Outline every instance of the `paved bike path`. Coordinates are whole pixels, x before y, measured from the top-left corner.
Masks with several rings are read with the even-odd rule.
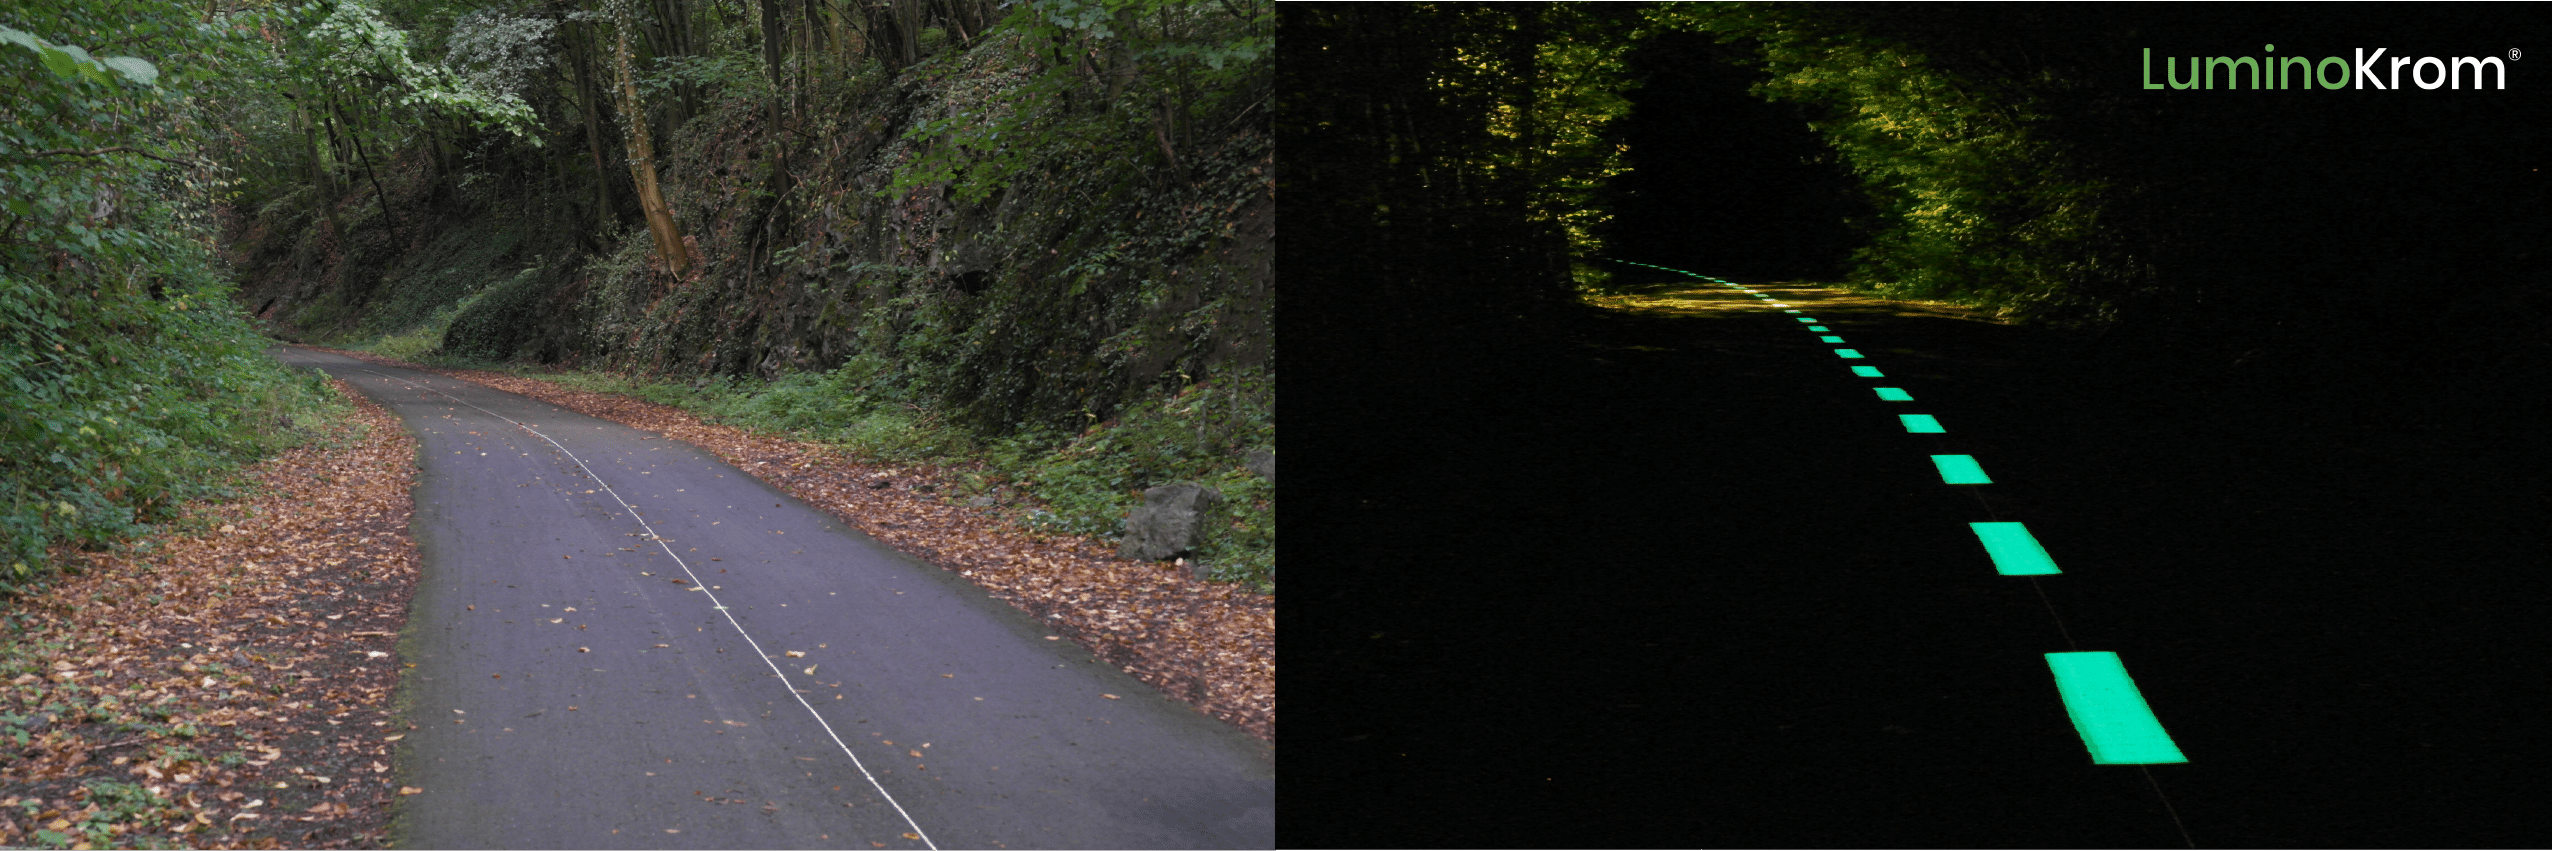
[[[2542,643],[2510,639],[2542,628],[2543,484],[2513,425],[2401,412],[2452,400],[2387,384],[2175,363],[2167,350],[2104,347],[1801,285],[1691,286],[1659,274],[1642,310],[1570,318],[1555,335],[1436,357],[1438,393],[1308,400],[1314,500],[1297,505],[1295,558],[1331,566],[1315,605],[1328,629],[1296,637],[1293,687],[1330,703],[1296,737],[1316,751],[1289,796],[1317,800],[1340,846],[2144,847],[2517,847],[2542,841],[2540,790],[2522,782],[2543,715]],[[2095,765],[2056,685],[2046,653],[2114,651],[2188,764]],[[2050,576],[2001,575],[1969,522],[2023,521],[2064,572]],[[1970,454],[1993,483],[1951,486],[1927,456]],[[1907,429],[1907,414],[1934,416],[1943,434]]]
[[[414,724],[400,753],[400,781],[425,791],[402,799],[393,841],[415,847],[1228,847],[1273,846],[1273,747],[1162,696],[955,576],[897,552],[688,444],[466,382],[287,346],[278,357],[343,379],[401,416],[422,444],[413,529],[424,565],[401,651],[412,664],[401,707]]]

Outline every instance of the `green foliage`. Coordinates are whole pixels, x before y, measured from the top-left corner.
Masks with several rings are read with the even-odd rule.
[[[1221,522],[1206,523],[1207,539],[1196,557],[1214,568],[1218,579],[1272,583],[1274,552],[1273,485],[1242,468],[1242,458],[1249,449],[1273,450],[1275,437],[1272,389],[1264,372],[1244,372],[1216,385],[1189,385],[1173,393],[1155,393],[1128,407],[1113,421],[1095,425],[1047,450],[1037,449],[1051,439],[1031,430],[1002,441],[989,456],[995,470],[1047,504],[1024,519],[1031,528],[1105,538],[1123,535],[1126,514],[1139,505],[1144,488],[1181,481],[1196,481],[1224,493]]]
[[[1213,5],[1159,0],[1050,0],[1017,4],[998,30],[1037,55],[1043,68],[1014,85],[1005,101],[988,103],[983,111],[952,111],[913,123],[903,137],[928,147],[879,194],[901,194],[918,187],[946,185],[959,201],[977,203],[1014,181],[1045,169],[1057,150],[1140,146],[1156,134],[1175,157],[1173,140],[1194,137],[1198,124],[1223,118],[1266,97],[1273,21],[1272,4],[1261,2]],[[1096,100],[1097,108],[1073,106]],[[1127,133],[1129,118],[1140,128]]]
[[[154,827],[173,817],[182,817],[183,810],[172,801],[138,783],[99,778],[84,781],[85,799],[95,810],[82,809],[88,814],[70,827],[70,833],[89,846],[106,846],[115,842],[117,826]]]
[[[486,8],[467,13],[454,22],[446,40],[446,54],[443,67],[453,70],[474,89],[500,96],[514,96],[528,85],[533,74],[551,59],[546,47],[557,22],[544,18],[512,15],[499,8]]]
[[[462,359],[499,360],[513,357],[540,337],[543,315],[538,306],[550,295],[550,282],[536,266],[521,270],[510,280],[477,293],[458,303],[457,312],[445,320],[449,327],[436,327],[440,352]]]
[[[1499,94],[1487,115],[1490,134],[1503,142],[1465,165],[1479,173],[1477,179],[1518,181],[1526,194],[1525,219],[1558,228],[1565,235],[1572,256],[1587,257],[1599,251],[1594,229],[1610,218],[1598,192],[1608,179],[1626,171],[1622,147],[1607,136],[1611,124],[1630,111],[1624,93],[1635,85],[1623,60],[1631,44],[1611,10],[1586,8],[1583,4],[1553,3],[1539,12],[1486,28],[1491,33],[1514,30],[1514,38],[1532,39],[1529,49],[1493,43],[1459,46],[1452,67],[1461,71],[1440,76],[1438,86]]]
[[[76,45],[53,45],[31,34],[5,26],[0,26],[0,40],[17,44],[37,54],[49,70],[64,78],[82,76],[101,84],[111,83],[116,75],[145,86],[155,85],[159,74],[155,65],[143,59],[121,56],[94,58]]]
[[[1607,3],[1339,4],[1280,4],[1276,145],[1286,158],[1277,197],[1294,246],[1317,246],[1283,258],[1287,278],[1326,284],[1325,310],[1297,313],[1288,321],[1321,339],[1300,351],[1321,369],[1369,373],[1406,364],[1370,354],[1377,342],[1435,351],[1509,333],[1575,294],[1570,257],[1591,255],[1592,229],[1609,215],[1595,189],[1621,168],[1621,150],[1602,135],[1627,106],[1619,92],[1630,85],[1621,57],[1640,5]]]
[[[106,61],[84,71],[85,54],[26,35],[27,31],[85,31],[117,43],[161,43],[219,57],[227,48],[168,36],[171,31],[194,33],[191,8],[142,3],[105,18],[85,9],[18,8],[10,23],[27,27],[7,40],[51,49],[0,55],[0,74],[16,94],[0,106],[0,184],[10,187],[0,238],[0,564],[0,594],[22,589],[48,572],[47,548],[63,541],[94,547],[171,516],[183,500],[218,492],[221,471],[296,440],[290,421],[334,396],[309,376],[294,376],[264,353],[210,251],[209,197],[225,184],[219,171],[200,164],[186,131],[198,122],[191,77],[165,72],[148,86],[142,63]]]
[[[1648,15],[1657,26],[1696,29],[1753,50],[1770,77],[1755,90],[1768,99],[1799,101],[1823,108],[1823,118],[1810,122],[1861,179],[1879,213],[1867,226],[1872,243],[1856,253],[1852,282],[1887,296],[1961,301],[2027,315],[2059,308],[2071,319],[2100,321],[2113,307],[2092,293],[2130,293],[2144,285],[2150,267],[2116,225],[2121,203],[2135,192],[2087,167],[2083,151],[2049,131],[2058,101],[2086,99],[2075,82],[2053,74],[2035,80],[1969,74],[1913,44],[1881,34],[1882,28],[1836,10],[1742,4],[1703,6],[1677,4],[1653,7]]]
[[[648,98],[662,97],[678,92],[682,86],[702,87],[732,97],[769,97],[771,90],[770,81],[755,58],[741,53],[724,53],[715,55],[659,57],[652,71],[636,81]]]
[[[847,447],[854,453],[881,461],[906,461],[961,454],[972,446],[964,432],[946,427],[912,401],[914,395],[894,363],[875,355],[861,355],[826,373],[788,376],[749,393],[735,395],[709,407],[709,412],[723,419],[762,429],[793,432]]]
[[[492,62],[481,60],[475,73],[465,74],[447,66],[419,63],[410,55],[409,34],[385,22],[378,11],[360,0],[334,0],[296,11],[306,19],[317,18],[276,54],[277,67],[320,89],[370,88],[386,81],[387,87],[372,92],[394,96],[393,104],[422,114],[463,120],[481,129],[504,130],[537,147],[541,142],[532,110],[518,95],[490,85],[507,82],[507,72],[514,71],[521,43],[537,42],[539,35],[527,36],[488,51],[499,57]]]

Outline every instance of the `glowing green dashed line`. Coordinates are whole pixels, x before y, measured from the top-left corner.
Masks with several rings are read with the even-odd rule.
[[[1845,342],[1840,336],[1820,336],[1820,342],[1832,344]]]
[[[2068,714],[2096,764],[2113,765],[2176,764],[2189,762],[2157,720],[2115,652],[2100,651],[2045,653]]]
[[[1832,329],[1822,325],[1811,325],[1808,330],[1815,332],[1828,332]]]
[[[1908,415],[1898,415],[1908,433],[1947,433],[1933,416],[1927,415],[1912,414]]]
[[[1981,468],[1972,456],[1964,455],[1932,455],[1932,459],[1946,484],[1990,484],[1991,480],[1983,473]]]
[[[1854,366],[1850,368],[1856,376],[1863,377],[1884,377],[1881,371],[1877,367],[1863,366]]]
[[[1873,388],[1879,399],[1886,401],[1914,401],[1913,397],[1906,391],[1900,388],[1886,387]]]
[[[1834,350],[1839,357],[1849,359],[1859,359],[1865,357],[1855,349],[1837,349]]]
[[[2061,572],[2039,542],[2018,522],[1974,522],[1969,524],[1985,548],[1999,575],[2054,575]]]

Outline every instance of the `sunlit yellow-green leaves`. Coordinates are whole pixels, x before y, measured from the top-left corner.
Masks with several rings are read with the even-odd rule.
[[[1857,252],[1852,280],[1890,297],[1952,299],[2000,308],[2071,288],[2086,264],[2132,268],[2117,258],[2102,217],[2113,188],[2106,182],[2075,167],[2071,149],[2040,130],[2049,117],[2029,81],[1978,78],[1951,70],[1867,20],[1834,6],[1675,3],[1650,6],[1644,16],[1655,27],[1710,33],[1728,45],[1747,50],[1768,75],[1754,90],[1761,97],[1811,105],[1811,127],[1823,136],[1860,180],[1879,213],[1871,223],[1871,244]]]
[[[1506,143],[1463,165],[1493,180],[1517,180],[1528,186],[1526,218],[1559,227],[1577,255],[1596,254],[1595,228],[1610,218],[1597,193],[1607,180],[1628,170],[1625,146],[1611,140],[1609,124],[1630,112],[1626,91],[1633,85],[1624,59],[1633,40],[1604,32],[1600,12],[1568,4],[1518,4],[1511,8],[1471,8],[1458,13],[1482,20],[1482,27],[1466,30],[1498,37],[1455,49],[1454,71],[1437,77],[1437,86],[1451,97],[1490,97],[1486,117],[1488,134]],[[1527,37],[1517,31],[1530,25],[1542,36],[1529,53],[1519,53],[1504,39]]]

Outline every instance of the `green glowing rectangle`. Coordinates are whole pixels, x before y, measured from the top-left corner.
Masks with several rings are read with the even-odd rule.
[[[1875,367],[1863,366],[1855,366],[1851,368],[1855,375],[1861,377],[1884,377],[1880,370]]]
[[[1865,357],[1855,349],[1836,349],[1835,351],[1840,358],[1855,359],[1859,359]]]
[[[1796,320],[1803,323],[1812,323],[1818,321],[1812,318],[1800,317]]]
[[[1885,387],[1873,388],[1880,399],[1887,401],[1914,401],[1913,397],[1907,392],[1899,388]]]
[[[1796,309],[1788,309],[1783,312],[1790,313],[1799,313],[1800,311]],[[1804,318],[1803,321],[1814,321],[1816,320]]]
[[[1839,336],[1821,336],[1820,341],[1826,343],[1841,343],[1845,341]]]
[[[1831,329],[1825,326],[1819,325],[1812,325],[1808,330],[1815,332],[1829,332]]]
[[[1971,455],[1932,455],[1931,457],[1946,484],[1987,484],[1991,482]]]
[[[2068,714],[2096,764],[2124,765],[2177,764],[2189,762],[2158,721],[2114,652],[2058,652],[2045,654]]]
[[[2061,572],[2043,548],[2020,522],[1973,522],[1969,524],[1983,544],[1999,575],[2054,575]]]
[[[1900,419],[1908,433],[1947,433],[1932,415],[1900,415]]]

